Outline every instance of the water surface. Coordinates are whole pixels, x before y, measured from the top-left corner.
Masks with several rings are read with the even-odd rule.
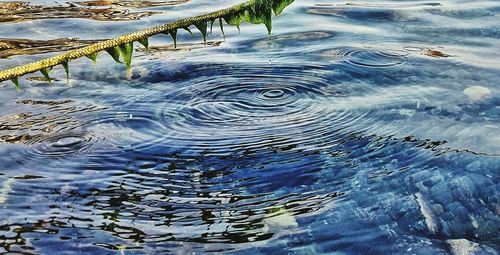
[[[273,20],[273,33],[269,38],[263,25],[242,25],[241,32],[227,26],[225,37],[215,28],[204,45],[199,34],[180,33],[177,50],[168,36],[159,35],[151,38],[149,51],[137,44],[130,76],[106,54],[99,55],[96,65],[86,58],[71,62],[71,77],[67,82],[63,68],[55,68],[51,74],[55,80],[50,86],[39,73],[21,78],[22,92],[18,94],[10,83],[2,82],[0,90],[0,252],[86,254],[179,254],[209,252],[225,252],[237,254],[289,253],[388,254],[497,254],[500,247],[499,230],[500,100],[499,93],[500,3],[496,1],[297,1]],[[154,25],[223,8],[238,2],[194,0],[190,1],[60,1],[0,2],[0,67],[4,69]]]

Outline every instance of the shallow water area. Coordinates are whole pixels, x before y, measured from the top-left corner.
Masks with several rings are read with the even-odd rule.
[[[308,1],[296,0],[274,19],[270,37],[264,25],[242,24],[240,28],[225,26],[223,36],[216,22],[205,45],[199,32],[193,27],[194,36],[179,30],[176,49],[169,35],[151,36],[149,50],[136,43],[130,74],[105,53],[100,53],[95,64],[85,57],[71,62],[69,80],[61,67],[53,68],[51,86],[39,72],[23,76],[20,93],[8,82],[0,82],[0,252],[50,254],[56,251],[66,254],[178,254],[212,252],[243,254],[389,254],[499,254],[500,97],[499,1]],[[193,0],[171,1],[0,1],[0,69],[4,69],[151,26],[228,7],[239,2]]]

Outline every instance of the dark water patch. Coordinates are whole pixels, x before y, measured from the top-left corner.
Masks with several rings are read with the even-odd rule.
[[[306,10],[306,14],[318,15],[331,16],[341,18],[345,18],[357,20],[362,21],[376,21],[380,22],[389,21],[393,21],[404,22],[415,21],[415,18],[406,15],[402,12],[397,10],[384,8],[369,8],[357,6],[351,6],[347,5],[345,6],[339,6],[331,7],[321,6],[311,7]]]
[[[257,50],[263,50],[265,51],[269,49],[291,47],[310,46],[312,42],[317,41],[321,41],[331,39],[337,34],[330,31],[307,31],[303,32],[291,33],[285,34],[273,35],[269,38],[263,38],[254,42],[250,43],[252,49]]]
[[[413,22],[420,21],[417,15],[411,15],[411,12],[415,10],[426,9],[432,10],[441,8],[442,4],[438,2],[432,2],[430,3],[357,3],[335,4],[316,4],[312,7],[309,7],[306,11],[306,13],[316,15],[335,16],[333,17],[345,18],[362,21],[378,21],[382,22],[386,21]]]

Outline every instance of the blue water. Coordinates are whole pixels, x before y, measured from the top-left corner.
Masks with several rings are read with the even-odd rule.
[[[99,55],[96,65],[86,58],[70,62],[71,76],[67,82],[63,68],[55,68],[51,74],[55,80],[51,86],[36,73],[22,77],[20,94],[7,82],[0,83],[0,252],[50,254],[181,254],[211,252],[251,254],[499,254],[500,176],[500,1],[355,1],[347,2],[297,0],[273,21],[272,37],[268,37],[264,25],[242,25],[240,34],[235,27],[226,27],[225,39],[216,27],[205,46],[199,34],[181,33],[177,50],[169,37],[161,35],[151,38],[149,52],[137,44],[130,74],[107,55]],[[70,1],[32,1],[19,7],[0,0],[0,65],[3,69],[47,57],[100,40],[180,18],[216,10],[238,2],[194,0],[190,1]]]

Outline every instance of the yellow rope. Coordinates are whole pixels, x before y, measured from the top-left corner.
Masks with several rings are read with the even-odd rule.
[[[20,76],[52,67],[57,65],[66,63],[71,60],[91,55],[100,51],[147,38],[156,34],[169,32],[169,31],[190,26],[202,22],[207,22],[213,20],[235,13],[245,10],[255,4],[255,0],[248,0],[250,1],[207,14],[189,18],[182,19],[174,22],[164,24],[138,31],[100,42],[78,49],[74,50],[52,57],[20,66],[1,71],[0,72],[0,81],[15,79]]]

